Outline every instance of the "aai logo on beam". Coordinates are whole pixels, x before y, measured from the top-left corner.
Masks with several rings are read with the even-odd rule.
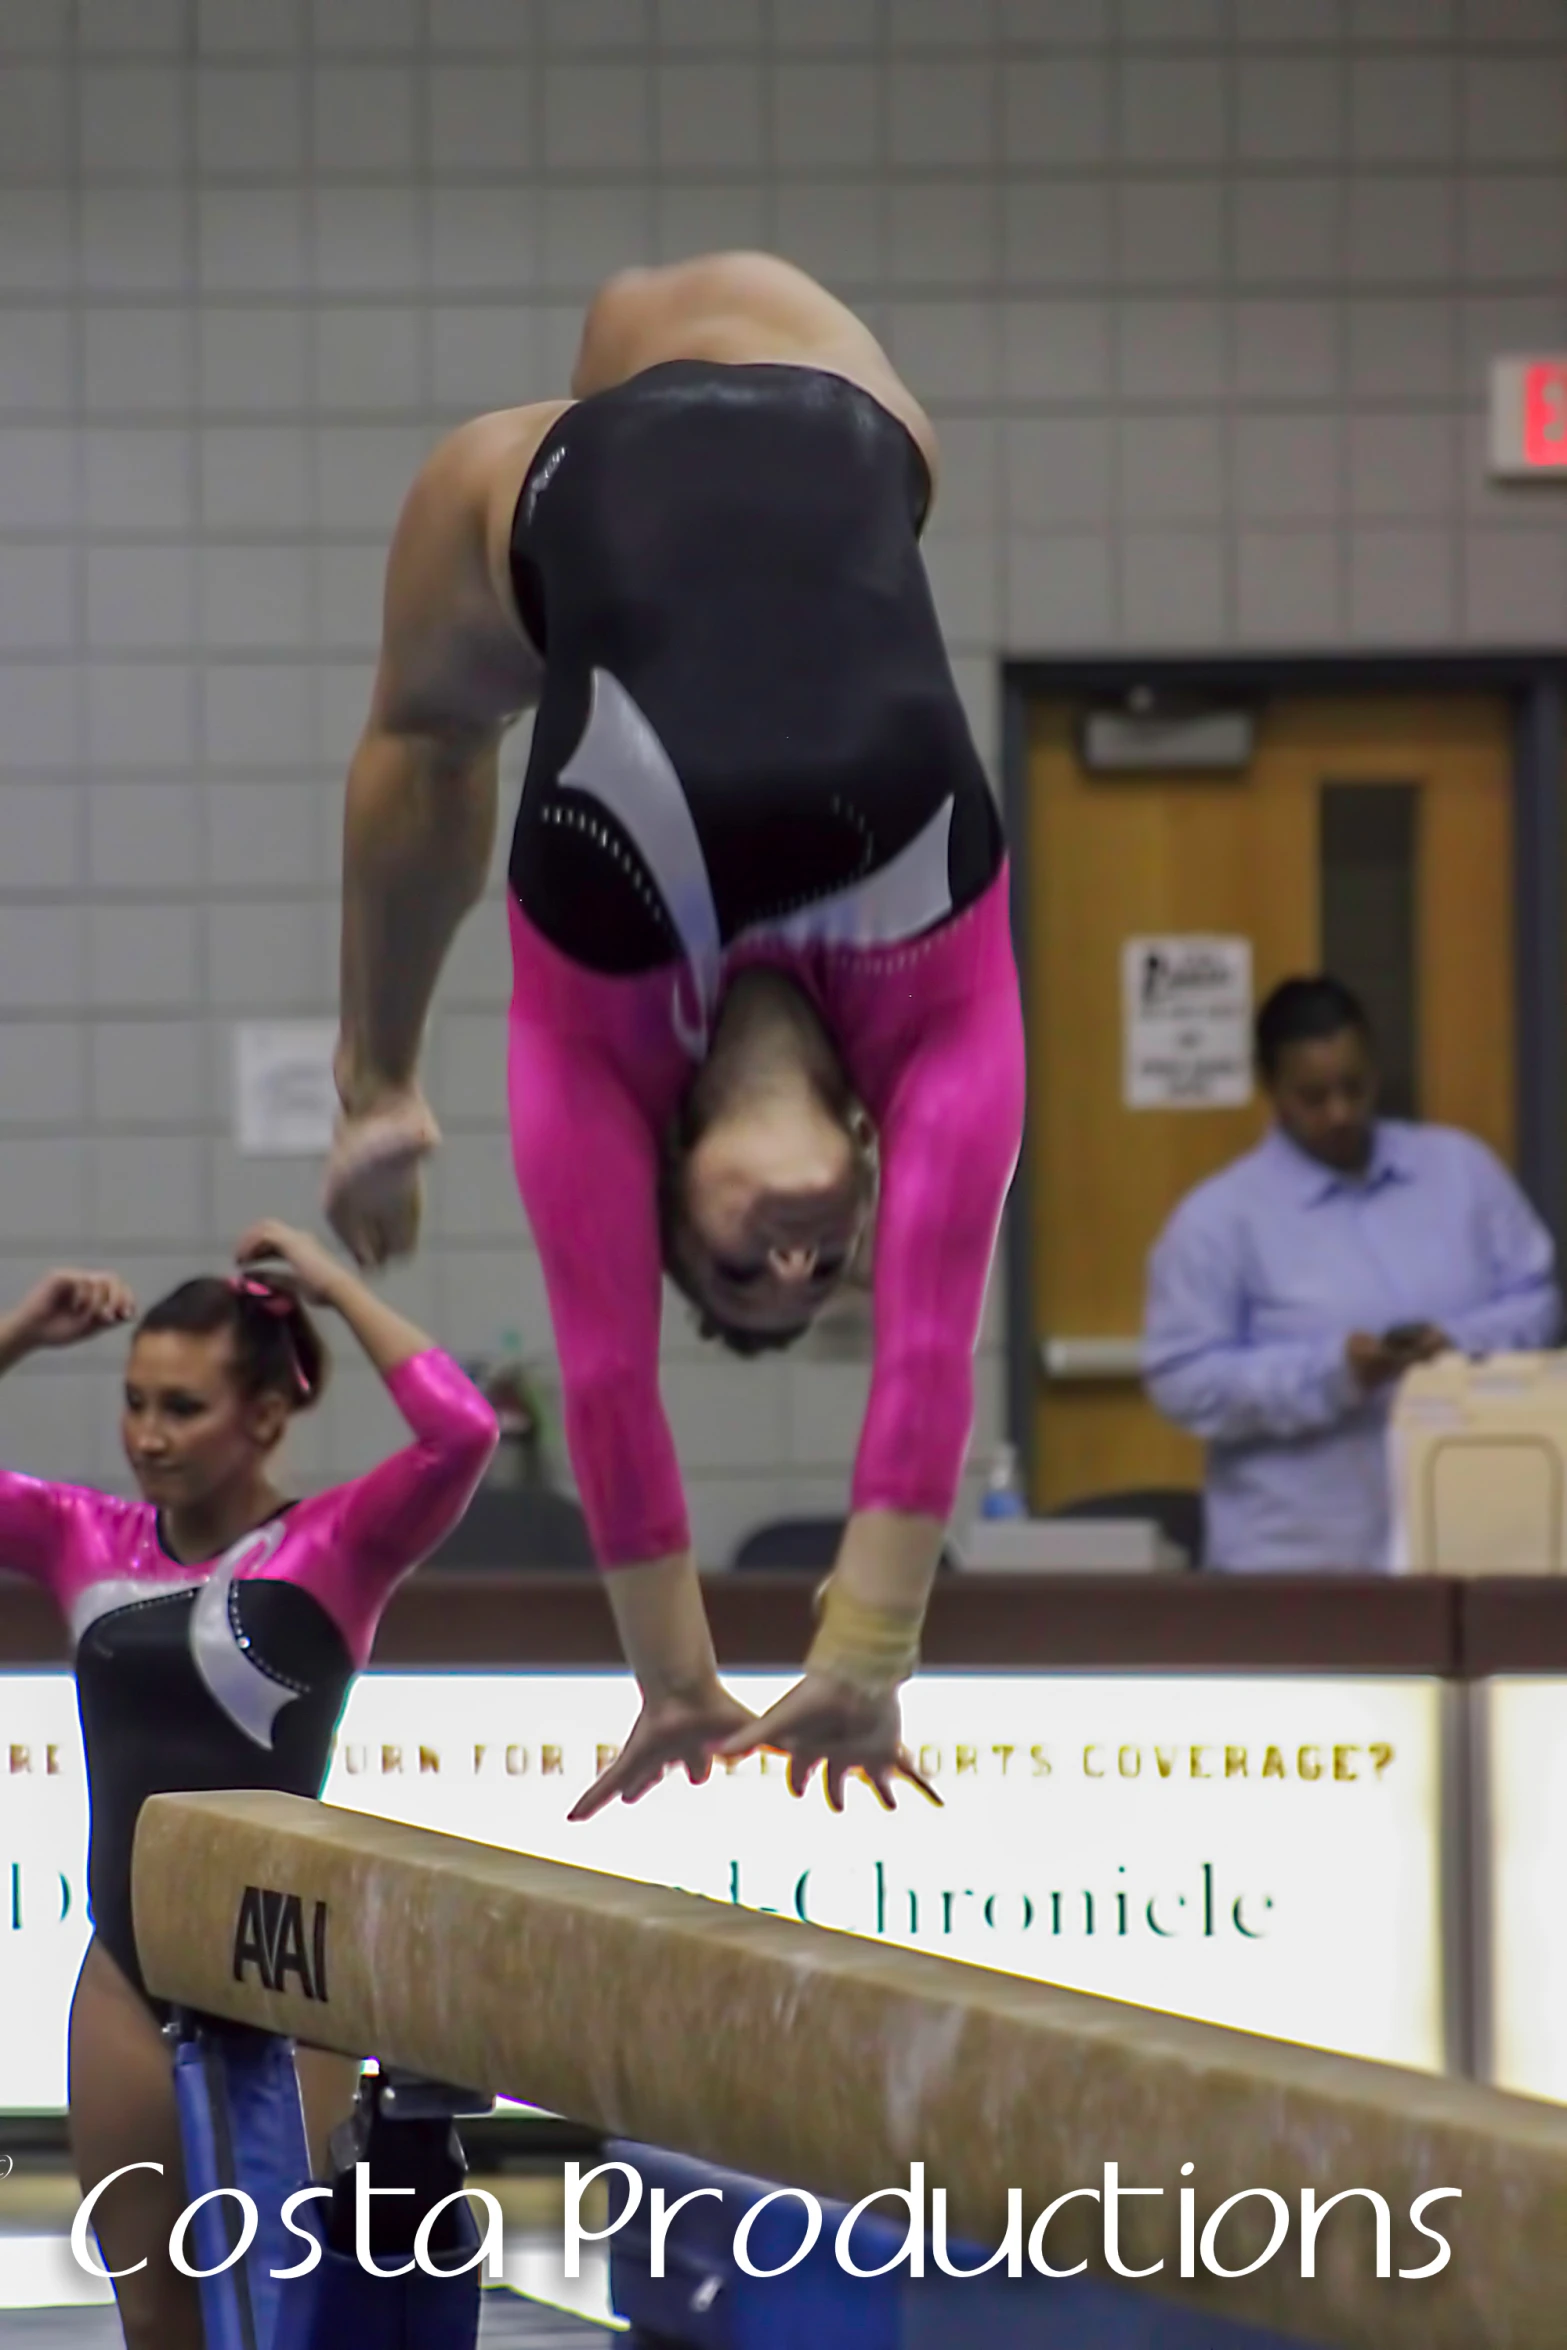
[[[328,1997],[326,1952],[327,1904],[319,1899],[312,1905],[308,1935],[304,1903],[300,1895],[249,1885],[244,1889],[236,1922],[233,1956],[233,1980],[244,1983],[247,1968],[255,1966],[259,1986],[270,1992],[287,1991],[291,1977],[297,1976],[299,1993],[308,2000],[325,2003]]]

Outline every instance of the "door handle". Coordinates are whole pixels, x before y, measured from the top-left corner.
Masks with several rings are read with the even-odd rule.
[[[1140,1336],[1096,1336],[1044,1338],[1039,1345],[1040,1364],[1046,1379],[1051,1381],[1090,1382],[1141,1380],[1143,1369],[1143,1343]]]

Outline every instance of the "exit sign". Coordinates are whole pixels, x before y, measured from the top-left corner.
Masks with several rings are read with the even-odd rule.
[[[1567,355],[1495,360],[1491,372],[1491,474],[1498,479],[1538,479],[1567,481]]]

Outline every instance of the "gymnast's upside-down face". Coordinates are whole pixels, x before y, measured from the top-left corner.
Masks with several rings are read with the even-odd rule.
[[[761,1341],[782,1341],[803,1331],[841,1283],[864,1237],[875,1187],[863,1137],[844,1121],[826,1114],[802,1114],[793,1104],[773,1112],[751,1105],[746,1115],[716,1119],[691,1147],[683,1169],[683,1216],[675,1245],[683,1287],[722,1330]]]

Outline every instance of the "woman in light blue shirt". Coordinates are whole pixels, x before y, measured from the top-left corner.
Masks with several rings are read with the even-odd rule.
[[[1264,1003],[1256,1024],[1257,1063],[1276,1123],[1255,1149],[1188,1196],[1173,1214],[1150,1258],[1145,1341],[1147,1390],[1158,1409],[1208,1445],[1206,1564],[1228,1570],[1386,1569],[1391,1536],[1385,1424],[1394,1383],[1407,1368],[1453,1346],[1472,1355],[1552,1345],[1561,1323],[1553,1241],[1511,1176],[1480,1141],[1455,1129],[1378,1119],[1374,1043],[1362,1004],[1336,980],[1325,976],[1286,980]]]

